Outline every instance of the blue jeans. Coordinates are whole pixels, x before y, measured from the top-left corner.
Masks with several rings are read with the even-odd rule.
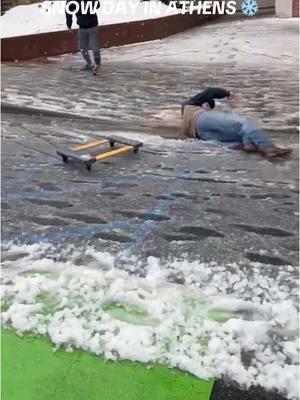
[[[273,145],[271,139],[258,128],[253,125],[250,121],[234,113],[229,113],[213,111],[208,111],[199,116],[196,126],[197,136],[200,140],[215,140],[220,142],[235,143],[239,143],[245,145],[254,145],[261,149],[271,148]]]

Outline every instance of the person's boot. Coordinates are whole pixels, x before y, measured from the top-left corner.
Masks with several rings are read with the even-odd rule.
[[[244,145],[241,143],[236,143],[229,146],[230,151],[231,150],[242,151],[244,150]]]
[[[85,66],[81,68],[81,71],[92,71],[93,69],[93,65],[91,64],[86,64]]]
[[[231,145],[228,147],[232,150],[238,150],[243,151],[247,153],[251,153],[258,152],[258,151],[257,147],[253,144],[247,144],[245,145],[241,143],[237,143],[232,145]]]
[[[249,144],[245,144],[243,148],[243,151],[249,153],[259,152],[258,151],[258,150],[257,146],[253,145],[255,144],[247,143]]]
[[[279,148],[274,146],[274,147],[267,149],[261,150],[262,155],[267,158],[272,159],[270,158],[283,157],[289,155],[293,150],[289,148]]]
[[[93,70],[93,75],[97,75],[100,71],[100,65],[96,65]]]

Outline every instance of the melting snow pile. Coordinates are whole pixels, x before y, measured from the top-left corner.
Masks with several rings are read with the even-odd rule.
[[[289,267],[276,278],[262,276],[259,267],[253,266],[253,280],[246,280],[242,269],[235,265],[223,267],[212,264],[176,260],[162,266],[157,259],[149,258],[144,270],[146,278],[136,277],[123,270],[116,269],[114,257],[106,253],[100,253],[90,248],[83,252],[83,257],[90,257],[93,261],[87,266],[77,261],[82,255],[78,250],[69,251],[68,261],[57,261],[45,254],[52,248],[45,244],[14,248],[8,252],[8,260],[14,260],[16,251],[24,255],[16,261],[5,261],[3,266],[2,289],[2,326],[15,329],[19,334],[33,333],[48,335],[57,348],[63,346],[70,352],[74,348],[80,348],[113,360],[124,359],[146,362],[159,362],[182,369],[202,378],[227,376],[245,386],[260,385],[268,389],[276,389],[292,398],[297,398],[298,388],[298,330],[296,302],[297,290],[281,283],[293,281],[293,268]],[[170,284],[171,276],[184,276],[185,285]],[[220,291],[226,293],[232,287],[236,298],[220,296]],[[137,263],[133,269],[143,267]],[[295,296],[295,302],[288,298]],[[243,362],[246,355],[247,363]]]

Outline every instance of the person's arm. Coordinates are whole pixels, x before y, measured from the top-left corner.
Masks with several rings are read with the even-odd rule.
[[[230,96],[230,92],[227,90],[221,88],[209,87],[211,88],[207,88],[205,91],[206,96],[210,99],[222,99],[227,97],[228,99]]]
[[[70,0],[66,2],[66,7],[65,11],[66,19],[66,24],[69,30],[71,29],[73,20],[73,14],[71,13],[69,13],[73,10],[73,6],[74,5],[70,4],[67,9],[67,4],[70,3]],[[70,12],[68,12],[69,10]]]
[[[202,106],[202,104],[207,103],[209,104],[212,110],[215,106],[214,98],[215,99],[229,98],[230,94],[230,92],[224,89],[220,88],[208,87],[210,88],[207,88],[203,91],[194,96],[185,102],[185,104],[193,105],[198,106]]]

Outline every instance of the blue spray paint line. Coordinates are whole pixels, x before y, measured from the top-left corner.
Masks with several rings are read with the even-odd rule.
[[[120,262],[125,261],[135,253],[136,249],[140,247],[146,238],[151,232],[157,223],[157,222],[161,220],[161,214],[167,211],[174,200],[171,196],[170,198],[162,199],[158,201],[155,205],[148,213],[152,215],[153,219],[144,223],[136,230],[134,243],[133,243],[123,250],[118,253],[115,260],[116,263]],[[175,176],[175,181],[179,182],[186,179],[191,175],[191,171],[181,173]],[[168,197],[174,190],[178,190],[178,184],[175,188],[171,186],[167,194]],[[156,214],[157,218],[154,218]]]
[[[21,235],[10,237],[2,237],[2,241],[11,241],[29,245],[37,243],[56,242],[61,242],[67,239],[74,239],[82,237],[88,238],[92,235],[104,233],[111,233],[111,230],[116,229],[121,229],[125,230],[130,226],[129,222],[123,222],[118,221],[108,224],[97,224],[89,225],[82,227],[63,228],[65,229],[60,232],[55,232],[48,234],[43,234]]]
[[[4,240],[20,242],[24,244],[30,244],[48,242],[60,242],[64,240],[90,236],[99,233],[109,233],[113,229],[123,229],[127,230],[130,226],[130,222],[116,222],[108,224],[94,224],[83,227],[74,227],[70,228],[66,227],[61,231],[48,234],[43,234],[21,235],[10,237],[2,237]],[[160,219],[160,213],[167,211],[171,203],[175,199],[172,198],[168,199],[163,199],[157,202],[155,206],[149,211],[152,220],[140,224],[140,228],[136,231],[135,238],[135,244],[127,249],[125,254],[130,254],[133,250],[151,231],[155,225]],[[159,174],[154,174],[128,176],[126,180],[111,182],[92,182],[92,184],[104,189],[108,188],[121,186],[125,184],[133,184],[138,180],[156,182],[159,176],[164,181],[183,179],[190,174],[173,175]],[[78,187],[72,187],[61,192],[46,190],[41,190],[34,192],[29,192],[15,193],[4,195],[3,200],[8,201],[30,199],[55,197],[59,194],[78,192]],[[15,186],[19,182],[24,182],[23,177],[8,183],[8,186]],[[88,187],[83,192],[91,191]],[[35,171],[33,176],[37,174],[38,171]],[[135,182],[129,180],[134,178]],[[157,213],[157,221],[155,218]]]
[[[2,185],[2,201],[11,202],[21,200],[32,199],[47,198],[56,197],[61,194],[61,195],[66,193],[91,192],[90,184],[91,186],[92,184],[95,188],[100,189],[119,188],[123,186],[121,184],[134,185],[137,180],[141,180],[150,182],[157,181],[157,175],[150,175],[135,177],[130,177],[126,180],[110,182],[98,182],[100,183],[93,182],[89,183],[89,182],[84,183],[84,187],[82,185],[79,191],[78,186],[73,186],[69,188],[62,190],[54,190],[40,189],[36,191],[26,191],[14,193],[4,193],[5,189],[7,189],[7,183]],[[165,175],[166,176],[161,176],[163,180],[179,179],[177,177]],[[20,179],[20,183],[24,183],[24,181]],[[132,182],[130,179],[135,179]]]
[[[20,175],[22,176],[17,177],[5,178],[9,180],[7,180],[2,182],[2,190],[7,190],[12,189],[16,186],[25,182],[29,181],[37,176],[40,172],[40,170],[37,170],[31,169],[29,173],[27,170],[22,174]]]
[[[19,193],[3,194],[2,199],[2,201],[9,202],[31,199],[49,199],[54,197],[57,198],[57,196],[70,193],[74,193],[83,192],[81,193],[90,192],[90,188],[85,188],[85,190],[79,190],[78,187],[69,187],[71,188],[55,191],[57,190],[51,190],[41,189],[34,191],[23,191]],[[97,186],[97,189],[99,185],[101,190],[101,187],[102,189],[100,182]]]
[[[86,226],[74,227],[67,227],[65,226],[63,231],[47,234],[17,235],[19,236],[8,237],[2,236],[2,241],[12,241],[24,244],[30,244],[50,242],[61,242],[65,240],[86,237],[88,238],[92,235],[104,233],[111,233],[112,230],[119,229],[128,230],[131,224],[130,221],[116,221],[116,222],[105,224],[91,224]],[[140,224],[133,237],[134,243],[126,248],[126,249],[118,253],[116,260],[132,255],[137,247],[142,243],[147,235],[152,231],[154,227],[161,219],[161,214],[167,211],[174,200],[171,196],[170,198],[160,200],[148,211],[149,217],[151,214],[151,220],[148,220]],[[184,179],[190,175],[190,172],[170,177],[173,181]],[[174,191],[174,186],[171,186],[168,192]],[[157,182],[157,177],[155,179]]]

